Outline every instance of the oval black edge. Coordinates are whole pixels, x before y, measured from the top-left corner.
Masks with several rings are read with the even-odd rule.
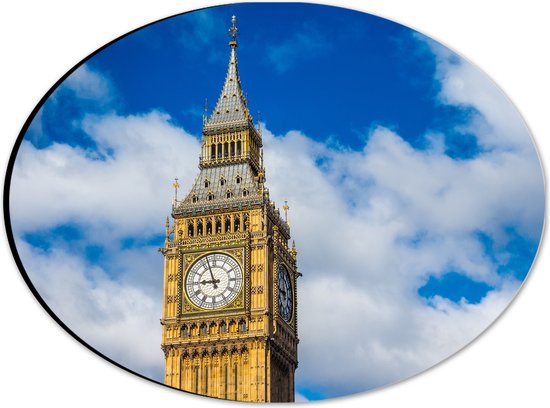
[[[15,161],[25,135],[27,131],[38,112],[53,93],[72,73],[101,51],[122,39],[147,27],[172,18],[194,12],[203,10],[216,8],[234,4],[244,4],[243,3],[234,3],[203,7],[171,15],[146,24],[130,31],[116,38],[97,49],[84,58],[71,68],[59,79],[54,84],[40,100],[28,117],[18,135],[8,160],[6,175],[4,179],[3,200],[4,224],[9,245],[13,258],[19,271],[28,287],[40,304],[59,326],[60,326],[75,339],[89,350],[115,366],[123,370],[136,376],[169,389],[182,392],[193,395],[199,395],[191,392],[175,388],[139,373],[119,363],[108,357],[87,343],[74,332],[57,316],[40,295],[27,273],[20,258],[15,242],[11,225],[9,198],[10,189]],[[221,399],[215,397],[200,395],[201,397],[206,397],[222,401]]]

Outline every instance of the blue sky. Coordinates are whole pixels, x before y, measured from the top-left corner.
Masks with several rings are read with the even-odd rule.
[[[241,79],[253,113],[260,110],[264,136],[268,183],[278,205],[289,199],[292,230],[299,249],[299,269],[305,274],[301,284],[300,368],[297,373],[298,398],[323,399],[380,387],[419,372],[462,348],[494,320],[512,299],[533,262],[542,229],[544,197],[541,170],[530,135],[517,111],[487,77],[451,51],[415,32],[386,20],[345,9],[301,4],[246,4],[208,9],[171,18],[137,31],[97,53],[76,71],[49,97],[29,129],[17,157],[10,200],[14,231],[26,270],[48,304],[78,335],[102,353],[153,379],[162,380],[159,319],[162,283],[162,260],[155,251],[163,242],[164,218],[170,211],[172,177],[179,176],[185,191],[196,177],[204,99],[212,109],[224,79],[228,55],[226,29],[234,13],[240,30],[238,56]],[[41,196],[42,213],[32,211],[36,197]],[[119,327],[126,327],[126,336],[119,336]],[[136,346],[134,334],[143,340]],[[334,378],[325,371],[332,366]]]

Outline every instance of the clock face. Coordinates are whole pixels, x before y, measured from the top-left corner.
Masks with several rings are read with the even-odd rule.
[[[233,301],[240,291],[242,286],[242,271],[237,261],[228,255],[221,253],[213,253],[201,257],[194,263],[187,274],[185,281],[185,288],[187,295],[191,302],[200,308],[212,310],[221,308]]]
[[[285,266],[281,264],[278,271],[278,298],[279,314],[285,321],[290,322],[292,318],[293,295],[292,291],[292,287],[288,271]]]

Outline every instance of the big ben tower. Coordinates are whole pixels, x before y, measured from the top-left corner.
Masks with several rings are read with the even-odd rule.
[[[162,348],[165,354],[165,384],[193,393],[231,400],[262,402],[294,402],[294,376],[297,365],[297,276],[295,246],[289,247],[290,227],[269,197],[263,164],[261,131],[254,126],[241,86],[237,65],[237,28],[232,17],[229,65],[220,96],[212,113],[204,122],[198,175],[190,191],[183,200],[174,199],[172,210],[173,226],[167,218],[165,246],[161,249],[164,256],[164,285],[162,320]]]

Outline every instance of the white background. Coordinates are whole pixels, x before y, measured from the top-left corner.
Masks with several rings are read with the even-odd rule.
[[[520,294],[502,317],[480,338],[453,358],[410,380],[374,392],[317,404],[335,406],[411,407],[514,406],[549,407],[550,324],[547,314],[550,309],[548,258],[543,242],[534,270],[529,276]],[[164,404],[225,405],[229,403],[194,397],[156,385],[120,370],[83,347],[56,324],[33,297],[16,268],[6,238],[2,236],[0,245],[1,279],[0,283],[1,339],[0,372],[2,388],[0,404],[21,406],[33,403],[55,404],[60,407],[129,404],[138,407]],[[26,119],[40,99],[65,72],[93,51],[120,35],[149,22],[200,6],[220,4],[210,1],[97,0],[90,2],[63,0],[22,0],[2,2],[0,8],[0,37],[2,44],[0,56],[0,155],[4,173],[12,146]],[[543,162],[550,149],[548,139],[549,129],[550,60],[548,43],[550,32],[544,2],[533,0],[511,2],[414,0],[353,1],[327,3],[352,7],[388,18],[418,30],[455,50],[487,72],[514,102],[524,117],[534,136]],[[39,212],[40,197],[36,197]]]

